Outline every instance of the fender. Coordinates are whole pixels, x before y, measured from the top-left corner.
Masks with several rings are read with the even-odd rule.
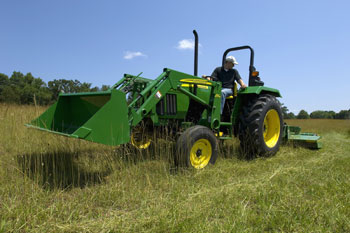
[[[279,90],[276,89],[263,86],[250,86],[244,89],[240,89],[238,92],[238,96],[242,95],[255,94],[259,95],[262,94],[270,94],[276,97],[282,97],[279,91]]]

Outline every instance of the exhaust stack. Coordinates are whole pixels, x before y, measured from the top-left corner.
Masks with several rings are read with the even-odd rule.
[[[194,76],[197,76],[198,72],[198,35],[196,31],[197,30],[193,30],[193,33],[195,37],[195,42],[194,57]]]

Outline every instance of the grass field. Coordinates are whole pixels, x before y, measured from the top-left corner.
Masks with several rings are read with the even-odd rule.
[[[176,171],[170,162],[171,150],[168,142],[158,146],[154,156],[131,155],[129,151],[49,134],[28,129],[23,125],[45,110],[41,107],[0,105],[0,232],[350,232],[350,121],[342,120],[290,120],[289,124],[301,126],[304,131],[312,131],[322,135],[324,148],[320,150],[312,150],[284,145],[276,155],[270,158],[260,158],[248,161],[240,159],[237,140],[226,143],[225,153],[220,155],[215,165],[199,171],[187,170]]]

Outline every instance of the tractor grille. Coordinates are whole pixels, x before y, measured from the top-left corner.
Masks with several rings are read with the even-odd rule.
[[[177,111],[177,99],[176,94],[166,94],[165,99],[160,100],[156,106],[156,111],[158,115],[176,115]]]
[[[164,99],[162,99],[157,103],[156,107],[156,111],[158,115],[164,115],[165,111],[164,110]]]
[[[166,94],[167,110],[167,114],[170,115],[176,115],[177,109],[177,105],[176,94]]]

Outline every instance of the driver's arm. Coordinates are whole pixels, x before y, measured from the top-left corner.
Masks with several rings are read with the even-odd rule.
[[[209,80],[216,81],[220,80],[218,78],[218,68],[217,68],[212,72],[211,76],[202,75],[202,78],[208,79]]]
[[[244,89],[247,87],[241,78],[240,80],[239,78],[238,82],[243,90]]]
[[[247,87],[245,83],[243,81],[238,71],[234,69],[235,76],[235,80],[239,83],[242,89],[245,89]]]
[[[215,68],[211,75],[212,80],[211,78],[211,80],[216,81],[218,81],[218,70],[220,69],[216,68],[216,70]]]

